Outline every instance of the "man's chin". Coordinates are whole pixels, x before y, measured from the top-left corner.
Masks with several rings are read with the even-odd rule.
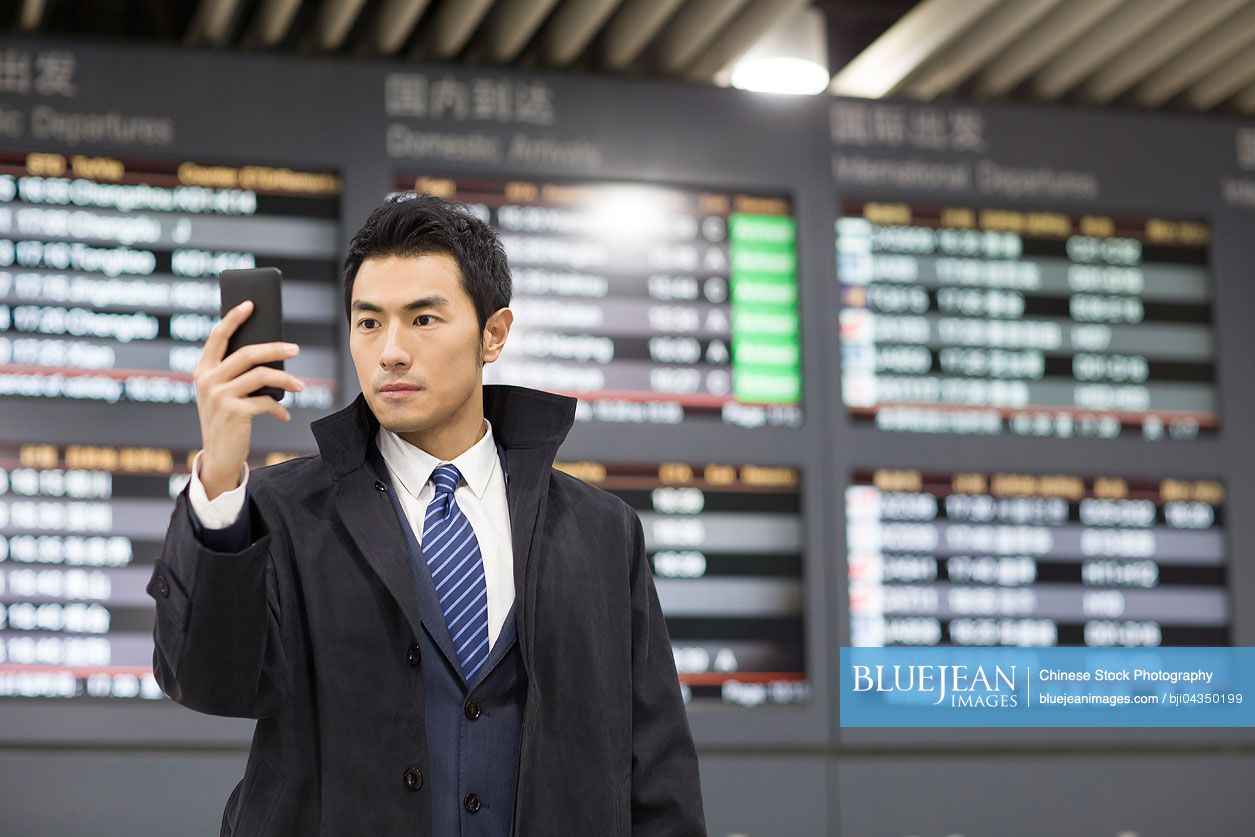
[[[388,429],[397,432],[397,426],[419,425],[426,424],[426,411],[420,410],[413,398],[386,398],[376,394],[367,398],[368,404],[382,425]]]

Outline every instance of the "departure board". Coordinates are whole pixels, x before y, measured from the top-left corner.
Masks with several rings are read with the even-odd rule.
[[[1217,429],[1216,343],[1212,322],[1207,223],[1191,220],[945,206],[923,207],[899,203],[846,202],[837,225],[843,401],[853,416],[886,431],[1108,438],[1135,433],[1147,439],[1191,439]]]
[[[163,699],[152,672],[155,602],[145,590],[163,544],[175,499],[188,480],[194,451],[149,447],[0,443],[0,698],[129,699]],[[250,457],[250,468],[290,459],[291,454],[265,453]]]
[[[500,358],[485,369],[485,383],[506,383],[542,389],[578,398],[576,420],[669,425],[693,418],[744,427],[800,425],[802,419],[796,223],[788,197],[607,181],[554,182],[454,179],[401,175],[394,181],[395,190],[425,192],[459,202],[498,231],[512,270],[514,326]]]
[[[744,706],[809,702],[811,694],[805,659],[803,588],[803,539],[799,472],[794,468],[747,465],[670,463],[641,465],[580,461],[555,463],[554,467],[620,497],[637,511],[643,526],[646,546],[686,702],[720,702]]]
[[[1225,542],[1225,488],[1217,481],[997,473],[941,473],[884,469],[855,472],[845,495],[851,629],[851,645],[1100,646],[1229,645],[1231,617]]]
[[[284,398],[292,408],[328,409],[335,403],[339,328],[343,308],[338,287],[338,217],[340,178],[333,173],[254,165],[219,165],[188,161],[155,161],[47,153],[0,152],[0,398],[38,399],[66,405],[86,400],[115,404],[191,404],[195,395],[191,375],[219,311],[217,275],[224,269],[266,266],[282,270],[285,337],[303,349],[286,367],[307,382],[304,390]]]

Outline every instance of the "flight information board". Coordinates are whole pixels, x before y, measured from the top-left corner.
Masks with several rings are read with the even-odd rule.
[[[217,274],[225,269],[270,266],[284,271],[284,337],[303,346],[287,368],[307,381],[303,392],[288,395],[284,403],[296,408],[328,409],[335,404],[339,330],[343,308],[336,285],[340,178],[334,173],[255,165],[219,165],[188,161],[158,161],[52,153],[0,152],[0,397],[36,399],[68,405],[85,400],[116,404],[191,404],[195,394],[191,377],[207,334],[219,317]]]
[[[885,430],[949,433],[1108,438],[1135,432],[1147,439],[1190,439],[1217,429],[1216,344],[1212,323],[1207,224],[1190,220],[852,201],[843,205],[837,228],[843,402],[852,415]]]
[[[1018,473],[942,473],[883,469],[855,472],[845,494],[851,635],[852,646],[915,645],[1102,646],[1229,645],[1231,616],[1224,531],[1225,490],[1220,482],[1208,480],[1138,480],[1114,476],[1034,475]]]
[[[641,465],[581,461],[555,463],[555,467],[618,496],[634,508],[642,521],[646,546],[686,702],[721,702],[745,706],[809,702],[811,694],[805,659],[803,569],[804,551],[799,472],[795,468],[747,465],[670,463]]]
[[[145,590],[163,543],[176,496],[186,484],[195,451],[83,444],[0,444],[0,698],[163,699],[152,672],[155,602]],[[250,456],[250,468],[290,459],[290,454],[266,453]]]
[[[485,369],[485,383],[513,383],[579,398],[576,420],[674,425],[692,417],[743,427],[800,425],[802,420],[796,224],[788,197],[608,181],[551,182],[436,178],[401,174],[394,181],[395,190],[425,192],[462,203],[498,231],[512,269],[515,318],[511,336],[499,359]]]

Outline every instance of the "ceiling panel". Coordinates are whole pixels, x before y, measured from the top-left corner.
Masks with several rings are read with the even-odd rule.
[[[23,0],[5,5],[10,33],[181,44],[191,48],[321,54],[346,57],[389,56],[418,61],[555,69],[726,84],[727,69],[776,21],[810,2],[826,19],[833,93],[849,96],[1071,102],[1114,107],[1255,114],[1255,0],[743,0],[265,0]]]

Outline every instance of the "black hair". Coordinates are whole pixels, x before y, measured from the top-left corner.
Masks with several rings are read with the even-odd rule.
[[[351,320],[352,291],[357,273],[363,261],[370,258],[411,257],[442,253],[453,258],[458,264],[462,287],[474,304],[481,335],[490,316],[496,311],[509,305],[512,293],[512,281],[504,249],[494,230],[462,204],[446,201],[428,194],[405,192],[393,196],[374,210],[352,239],[342,269],[345,315]]]

